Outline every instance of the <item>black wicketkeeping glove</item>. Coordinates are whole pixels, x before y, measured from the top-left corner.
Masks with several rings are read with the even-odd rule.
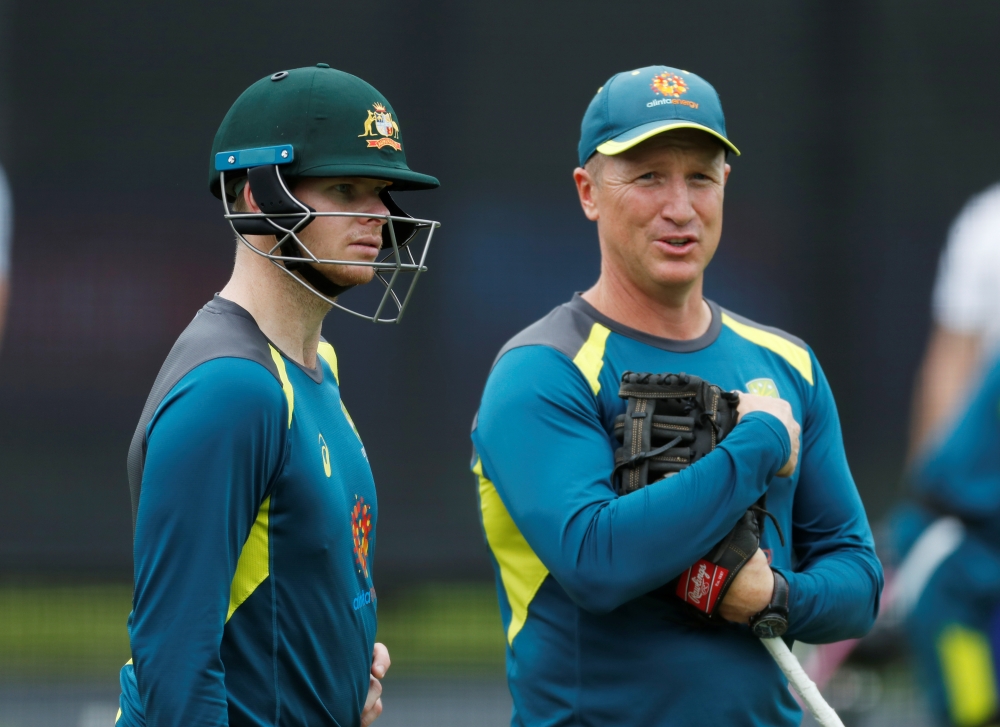
[[[627,401],[626,413],[615,419],[614,435],[622,445],[616,452],[613,477],[621,495],[626,495],[689,466],[714,450],[737,424],[739,393],[726,391],[697,377],[684,374],[659,374],[624,372],[619,396]],[[658,597],[678,597],[711,620],[715,619],[716,610],[736,576],[758,548],[766,516],[773,520],[783,545],[783,535],[774,517],[764,509],[766,495],[762,496],[740,519],[733,528],[713,549],[678,578],[652,594]]]

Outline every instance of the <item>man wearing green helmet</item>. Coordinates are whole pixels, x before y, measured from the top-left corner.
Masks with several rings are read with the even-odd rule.
[[[180,336],[156,379],[133,438],[128,463],[134,530],[134,595],[129,624],[132,658],[122,671],[119,726],[368,725],[381,713],[381,678],[390,664],[387,649],[376,642],[376,592],[372,581],[378,504],[366,450],[341,398],[336,353],[320,336],[322,321],[332,306],[377,322],[399,321],[420,272],[436,222],[411,218],[398,207],[388,191],[437,188],[438,180],[408,169],[396,114],[382,94],[360,78],[320,65],[272,74],[254,84],[234,103],[215,137],[209,183],[239,241],[232,278]],[[385,288],[370,315],[342,305],[338,296],[378,276]],[[411,252],[421,231],[426,235],[420,254]]]

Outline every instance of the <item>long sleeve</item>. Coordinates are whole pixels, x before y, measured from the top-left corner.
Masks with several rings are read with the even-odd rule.
[[[778,420],[767,413],[748,414],[716,450],[681,473],[619,498],[612,487],[613,444],[600,419],[594,393],[571,361],[561,353],[542,345],[513,349],[498,361],[486,386],[473,439],[485,475],[493,482],[513,521],[538,558],[577,604],[591,612],[604,613],[671,580],[712,548],[759,497],[791,452],[787,432]]]
[[[789,637],[813,643],[824,643],[862,636],[870,629],[877,615],[884,574],[874,551],[874,543],[864,508],[847,464],[839,418],[830,387],[817,361],[812,358],[817,382],[803,422],[799,480],[794,499],[792,541],[796,562],[794,572],[779,568],[790,584],[790,620]]]
[[[287,438],[288,407],[279,384],[265,368],[247,360],[227,358],[205,362],[186,375],[163,400],[147,429],[148,441],[134,540],[135,580],[130,636],[138,688],[148,727],[217,727],[228,725],[227,700],[220,646],[230,607],[231,585],[241,552],[284,455]]]

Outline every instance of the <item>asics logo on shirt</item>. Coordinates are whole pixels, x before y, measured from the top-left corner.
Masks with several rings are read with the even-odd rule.
[[[321,446],[321,456],[325,475],[329,478],[332,474],[329,450],[321,432],[318,437],[318,442]]]

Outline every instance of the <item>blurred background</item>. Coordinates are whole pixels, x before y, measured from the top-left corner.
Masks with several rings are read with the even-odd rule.
[[[441,191],[409,193],[398,200],[412,215],[442,220],[429,265],[403,326],[379,327],[333,312],[323,331],[338,351],[345,397],[367,445],[379,490],[379,635],[393,653],[382,724],[509,724],[501,628],[468,465],[470,424],[492,359],[504,340],[597,279],[599,261],[595,231],[580,213],[571,179],[581,116],[594,91],[614,72],[659,62],[695,71],[717,86],[726,111],[729,134],[744,155],[732,161],[722,246],[708,273],[707,294],[727,308],[801,336],[816,350],[838,399],[850,462],[873,525],[899,500],[911,390],[929,330],[931,286],[948,226],[967,198],[1000,178],[999,4],[901,1],[650,3],[618,2],[259,2],[0,0],[0,156],[11,186],[15,211],[8,318],[0,359],[0,726],[109,725],[116,709],[118,669],[129,656],[125,625],[131,590],[131,522],[125,463],[129,441],[155,374],[177,335],[227,278],[235,245],[206,183],[212,136],[230,104],[254,80],[283,69],[324,62],[367,79],[390,99],[403,123],[410,166],[441,178]],[[923,724],[919,695],[909,684],[905,661],[876,670],[857,665],[829,687],[852,724]],[[361,386],[376,380],[381,394],[373,407],[361,407]]]

